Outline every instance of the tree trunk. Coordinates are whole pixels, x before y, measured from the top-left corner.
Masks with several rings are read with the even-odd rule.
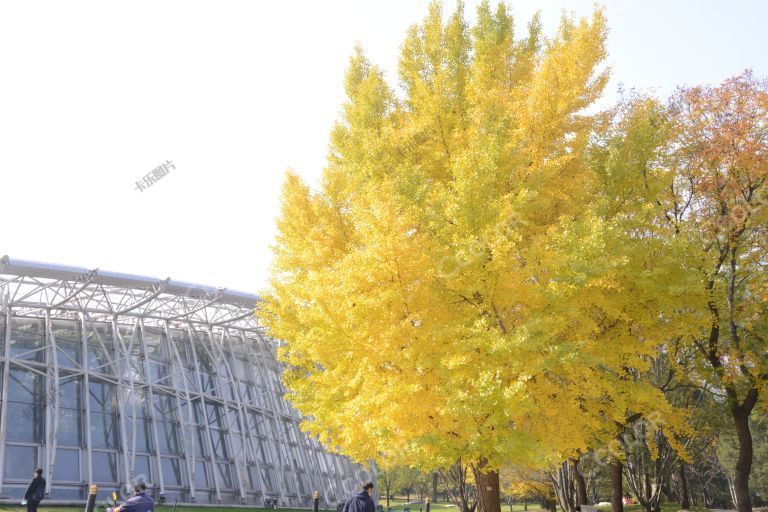
[[[622,463],[619,460],[615,459],[610,463],[611,489],[611,494],[612,512],[624,512],[623,501]]]
[[[685,463],[681,460],[679,461],[677,474],[680,488],[680,500],[681,508],[685,510],[690,509],[690,499],[689,497],[687,480],[685,472]]]
[[[572,459],[573,465],[573,472],[575,484],[576,496],[577,505],[588,505],[586,484],[583,475],[579,466],[579,459],[577,458]]]
[[[553,499],[548,502],[549,508],[548,507],[549,512],[557,512],[557,503],[555,499]]]
[[[481,461],[481,463],[474,469],[478,500],[477,512],[501,512],[501,504],[499,476],[498,471],[484,471],[485,461]]]
[[[528,511],[527,498],[524,498],[524,504],[523,502],[524,508],[523,510],[526,512]]]
[[[739,443],[739,453],[735,471],[733,484],[735,497],[737,502],[736,505],[738,512],[752,512],[752,506],[749,491],[749,480],[753,459],[753,442],[749,425],[749,412],[745,411],[742,406],[735,406],[731,408]]]
[[[434,503],[438,502],[438,480],[439,476],[437,472],[435,472],[434,474],[433,472],[432,489],[432,502]]]
[[[661,494],[665,501],[670,502],[675,501],[675,494],[670,486],[669,482],[662,484],[661,490]]]

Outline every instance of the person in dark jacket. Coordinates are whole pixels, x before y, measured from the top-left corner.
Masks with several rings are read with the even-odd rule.
[[[24,496],[26,503],[28,512],[37,512],[37,508],[39,504],[45,497],[46,480],[42,476],[43,470],[38,468],[34,472],[34,476]]]
[[[362,492],[356,494],[350,497],[344,504],[343,512],[376,512],[375,504],[371,496],[373,492],[374,485],[370,482],[367,482],[362,485]]]
[[[125,501],[121,506],[113,508],[108,508],[106,512],[154,512],[154,504],[153,499],[146,495],[146,485],[140,482],[133,487],[133,497]]]

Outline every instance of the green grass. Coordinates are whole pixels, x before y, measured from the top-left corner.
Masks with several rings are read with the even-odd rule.
[[[176,512],[232,512],[233,508],[225,506],[213,507],[206,507],[184,506],[176,506]],[[83,512],[84,506],[75,507],[65,506],[53,506],[44,504],[38,507],[38,512]],[[18,506],[0,505],[0,511],[5,512],[26,512],[26,507]],[[154,505],[155,512],[173,512],[173,505]],[[239,507],[235,510],[244,512],[251,511],[265,512],[273,509],[267,509],[254,507],[244,508]],[[307,509],[278,508],[275,512],[307,512]],[[103,511],[105,508],[97,503],[96,511]]]
[[[176,506],[176,512],[232,512],[233,508],[225,506],[211,507],[180,506]],[[54,506],[44,504],[38,507],[38,512],[83,512],[83,506],[76,507]],[[441,502],[431,503],[431,511],[438,512],[458,512],[456,505],[451,502]],[[389,501],[392,512],[401,512],[406,502],[404,498],[397,498]],[[26,512],[26,507],[5,505],[0,505],[0,512]],[[677,512],[681,507],[676,503],[662,503],[662,512]],[[645,512],[643,507],[638,504],[623,507],[626,512]],[[155,505],[155,512],[173,512],[173,505]],[[307,512],[307,509],[300,509],[278,508],[276,512]],[[528,503],[528,512],[542,512],[539,506],[534,503]],[[254,507],[250,508],[237,508],[241,511],[266,512],[268,509]],[[523,512],[523,504],[513,504],[512,512]],[[418,512],[420,508],[424,511],[424,504],[410,506],[410,512]],[[508,504],[502,503],[501,512],[510,512]],[[691,512],[706,512],[707,509],[692,507]],[[597,507],[602,511],[611,511],[611,506]],[[97,511],[103,511],[105,507],[97,505]],[[386,501],[381,499],[380,504],[386,508]],[[415,497],[410,501],[415,501],[419,498]]]
[[[430,511],[449,511],[458,512],[458,507],[452,502],[439,501],[431,503]],[[401,512],[407,500],[399,497],[390,501],[390,507],[393,512]],[[541,512],[540,506],[534,503],[528,503],[528,512]],[[523,512],[524,508],[523,504],[514,504],[511,512]],[[424,504],[409,507],[411,512],[418,512],[420,508],[424,511]],[[506,503],[502,503],[501,512],[510,512],[510,508]],[[386,500],[380,498],[379,503],[386,508]],[[415,497],[410,501],[415,501],[419,499]]]
[[[432,511],[436,511],[451,510],[458,511],[458,508],[451,502],[438,502],[436,503],[432,503],[430,509]],[[404,498],[396,498],[391,500],[390,501],[390,507],[393,512],[401,511],[407,502]],[[418,512],[420,508],[423,510],[425,509],[424,504],[418,504],[410,506],[411,512]],[[386,500],[380,497],[378,503],[386,509]],[[418,501],[418,497],[413,497],[411,501]]]
[[[662,512],[676,512],[681,509],[680,504],[673,502],[669,502],[663,503],[661,505]],[[645,509],[639,504],[634,504],[632,505],[624,506],[624,512],[645,512]],[[689,510],[693,512],[705,512],[708,510],[704,508],[691,507]],[[610,506],[596,507],[600,510],[610,511],[612,506],[608,505]]]

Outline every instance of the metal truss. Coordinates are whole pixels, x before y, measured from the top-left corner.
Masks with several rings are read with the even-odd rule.
[[[0,320],[4,326],[0,404],[0,497],[7,498],[6,487],[20,484],[4,477],[7,448],[10,370],[28,372],[43,380],[44,436],[36,442],[38,457],[48,480],[50,497],[77,487],[71,480],[59,481],[56,463],[62,425],[61,387],[75,379],[81,394],[80,427],[80,488],[84,490],[91,482],[104,480],[95,470],[93,440],[91,381],[112,385],[116,391],[116,421],[119,446],[112,455],[118,459],[119,484],[127,490],[137,478],[137,460],[150,460],[152,482],[160,495],[176,496],[178,501],[267,505],[276,498],[281,506],[310,507],[314,489],[320,491],[327,507],[333,507],[363,479],[375,476],[345,458],[328,452],[298,429],[301,418],[284,400],[275,353],[277,342],[267,337],[255,314],[257,295],[172,281],[118,273],[16,260],[5,256],[0,259]],[[19,353],[12,336],[14,322],[32,318],[44,323],[44,345]],[[155,409],[156,398],[173,401],[176,413],[172,427],[183,449],[173,457],[161,448],[161,425],[169,422]],[[53,323],[70,319],[80,333],[74,358],[71,339],[58,341]],[[164,374],[154,374],[147,339],[162,340]],[[146,423],[151,450],[137,445],[137,434]],[[104,357],[96,364],[88,350],[100,350]],[[166,468],[175,464],[184,466],[182,482],[178,481],[179,470]],[[148,405],[142,414],[137,411],[138,397]]]

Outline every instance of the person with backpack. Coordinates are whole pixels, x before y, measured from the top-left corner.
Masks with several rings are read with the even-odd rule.
[[[38,468],[34,472],[34,476],[25,494],[24,499],[26,500],[27,512],[37,512],[37,508],[39,504],[45,497],[46,481],[42,476],[43,470]]]
[[[361,487],[361,492],[351,496],[346,501],[343,507],[343,512],[376,512],[376,507],[374,501],[371,496],[373,492],[374,486],[372,482],[365,482]]]

